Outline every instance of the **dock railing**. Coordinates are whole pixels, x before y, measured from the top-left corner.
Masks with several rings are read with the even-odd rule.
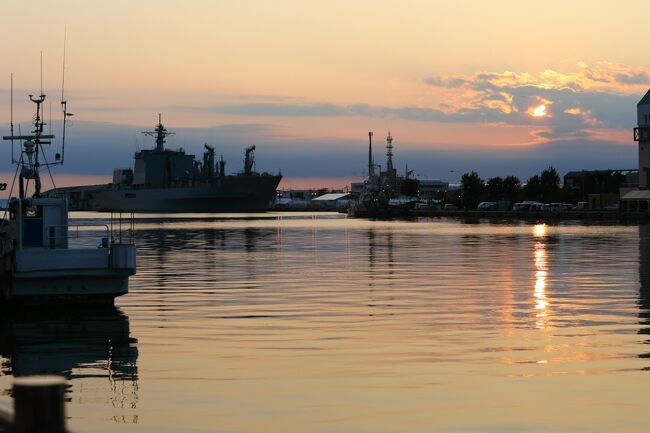
[[[12,433],[63,433],[68,432],[65,423],[65,412],[64,395],[67,381],[61,376],[30,376],[15,378],[13,386],[13,407],[5,403],[0,403],[0,430]]]

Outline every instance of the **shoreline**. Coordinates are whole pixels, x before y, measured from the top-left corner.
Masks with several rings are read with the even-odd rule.
[[[535,212],[502,211],[474,210],[413,210],[411,214],[415,217],[428,217],[432,218],[441,217],[468,218],[499,219],[536,220],[542,221],[551,220],[595,221],[618,221],[622,222],[635,221],[650,221],[650,213],[606,211],[601,210],[583,211],[547,212],[543,211]]]

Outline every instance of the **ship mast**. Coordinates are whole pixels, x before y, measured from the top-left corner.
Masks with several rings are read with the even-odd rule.
[[[372,155],[372,142],[373,132],[369,130],[368,134],[369,138],[369,142],[368,163],[368,176],[369,178],[373,176],[374,174],[374,167]]]
[[[34,127],[32,134],[24,135],[15,135],[3,136],[3,140],[24,140],[21,154],[17,162],[16,162],[20,169],[19,186],[19,198],[25,198],[26,191],[24,179],[34,180],[34,197],[40,196],[41,190],[41,183],[39,169],[40,165],[39,158],[39,153],[43,151],[42,144],[51,144],[50,140],[56,138],[51,134],[43,134],[45,124],[42,118],[43,115],[42,108],[46,95],[41,93],[37,98],[29,94],[29,99],[36,104],[36,112],[34,118]]]
[[[155,151],[160,153],[164,152],[164,143],[166,142],[165,138],[170,135],[176,134],[172,132],[168,132],[166,128],[162,125],[161,120],[161,115],[159,112],[159,124],[155,127],[154,131],[143,131],[142,134],[150,136],[155,137],[156,142],[156,146]]]

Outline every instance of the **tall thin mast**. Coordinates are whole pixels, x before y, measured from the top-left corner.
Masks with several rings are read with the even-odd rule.
[[[61,157],[60,162],[62,164],[64,163],[65,151],[65,146],[66,130],[68,116],[69,117],[73,116],[73,114],[67,112],[67,102],[64,97],[65,83],[65,75],[66,53],[66,45],[67,31],[68,30],[64,29],[63,55],[62,68],[62,75],[61,98],[61,107],[63,116],[62,135]]]
[[[372,142],[373,132],[369,130],[368,134],[369,138],[369,143],[368,164],[368,177],[372,177],[374,174],[374,167],[372,155]]]
[[[13,111],[13,73],[11,73],[10,80],[10,133],[13,138],[14,135]],[[13,143],[14,145],[14,141],[12,138],[11,142],[12,162],[12,164],[15,163],[14,154],[14,150]]]
[[[41,50],[40,55],[40,95],[43,95],[43,54]]]

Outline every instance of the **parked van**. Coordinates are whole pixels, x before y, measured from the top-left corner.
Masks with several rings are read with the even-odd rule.
[[[480,210],[497,210],[498,206],[497,202],[482,202],[478,205],[477,209]]]

